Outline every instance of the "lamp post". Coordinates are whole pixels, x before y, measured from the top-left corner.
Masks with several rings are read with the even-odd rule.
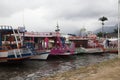
[[[120,25],[120,0],[118,0],[118,58],[120,58],[120,29],[119,31]]]

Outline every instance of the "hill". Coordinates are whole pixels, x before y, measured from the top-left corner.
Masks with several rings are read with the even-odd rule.
[[[113,26],[104,26],[103,30],[104,28],[104,32],[109,33],[114,32],[114,29],[117,29],[117,25]],[[100,28],[96,30],[95,29],[94,33],[97,33],[102,31],[102,28]]]

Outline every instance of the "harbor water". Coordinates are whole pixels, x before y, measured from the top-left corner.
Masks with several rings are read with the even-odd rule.
[[[71,69],[75,69],[80,67],[82,66],[86,66],[92,64],[99,63],[113,58],[117,57],[117,54],[105,53],[101,53],[103,54],[85,54],[75,55],[65,56],[59,57],[61,56],[48,57],[48,59],[43,61],[39,60],[27,60],[21,63],[7,64],[9,63],[5,64],[0,64],[0,80],[40,80],[41,77],[57,74],[57,73],[66,71]]]

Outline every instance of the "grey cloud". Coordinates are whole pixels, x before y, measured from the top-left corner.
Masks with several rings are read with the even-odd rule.
[[[94,0],[90,0],[95,2],[91,3],[90,1],[87,3],[83,3],[86,5],[81,5],[77,4],[78,6],[75,5],[71,7],[73,7],[72,9],[69,5],[68,8],[64,10],[64,7],[62,12],[61,10],[61,15],[60,13],[59,17],[64,17],[66,19],[86,19],[93,18],[97,18],[104,15],[107,16],[111,16],[116,15],[115,11],[116,13],[116,9],[112,8],[114,6],[110,7],[107,7],[106,3],[104,4],[100,3],[99,4],[100,0],[98,0],[98,2]],[[108,4],[108,6],[111,6],[113,4]],[[116,6],[115,6],[116,8],[118,7]],[[95,3],[96,2],[98,3]]]
[[[78,20],[89,19],[96,18],[96,19],[102,16],[107,16],[111,17],[112,16],[116,16],[116,12],[115,14],[116,10],[117,6],[115,5],[117,4],[116,1],[112,0],[107,0],[103,2],[102,0],[89,0],[91,1],[87,0],[63,0],[65,1],[61,0],[62,1],[58,0],[60,1],[56,0],[54,3],[54,0],[51,1],[53,1],[52,3],[47,6],[49,7],[47,7],[50,11],[48,18],[49,20],[49,18],[52,19],[59,19],[63,18],[67,20]],[[110,3],[108,4],[105,3]],[[115,6],[116,8],[114,8]]]
[[[87,18],[91,17],[100,16],[102,14],[108,14],[108,10],[104,8],[109,8],[105,6],[110,5],[105,3],[108,1],[110,2],[108,3],[112,3],[113,0],[107,0],[103,2],[102,0],[89,0],[91,1],[87,0],[0,0],[0,11],[1,9],[0,17],[5,17],[9,16],[14,13],[17,12],[21,11],[22,10],[27,8],[31,9],[35,9],[40,7],[43,6],[47,8],[51,9],[51,13],[50,13],[53,18],[56,17],[61,18],[59,17],[63,17],[67,19],[83,18]]]
[[[74,27],[78,27],[77,29],[81,27],[80,24],[82,21],[86,21],[86,22],[90,23],[90,20],[98,20],[99,17],[104,16],[108,17],[110,19],[116,20],[115,19],[117,15],[117,0],[0,0],[0,17],[3,17],[8,18],[12,15],[13,15],[18,12],[23,11],[25,9],[30,9],[33,13],[37,8],[38,10],[43,9],[43,12],[41,12],[45,15],[41,17],[36,19],[36,14],[35,16],[34,14],[35,18],[34,19],[38,20],[36,21],[32,21],[28,19],[27,20],[28,24],[30,24],[30,26],[33,26],[33,24],[36,24],[36,26],[43,26],[44,24],[46,27],[49,25],[45,25],[47,23],[53,25],[52,22],[54,23],[55,20],[63,20],[64,22],[64,24],[68,24],[69,25],[65,25],[64,32],[69,26],[69,30],[70,28],[72,33],[73,32],[72,28]],[[115,21],[109,21],[112,22],[108,24],[116,24]],[[42,21],[43,19],[43,23],[40,24],[38,21]],[[76,21],[80,21],[78,22],[76,24]],[[26,14],[27,18],[29,17]],[[37,16],[41,16],[39,15],[37,15]],[[44,11],[45,9],[45,13]],[[71,25],[73,26],[70,26]]]
[[[27,8],[31,9],[35,9],[40,7],[41,5],[42,7],[42,0],[40,3],[39,0],[33,0],[35,1],[31,0],[0,0],[0,9],[1,13],[0,11],[0,17],[7,17],[17,12],[22,11]]]

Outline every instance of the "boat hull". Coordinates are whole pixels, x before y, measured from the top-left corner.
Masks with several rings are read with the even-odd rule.
[[[46,60],[48,57],[50,53],[50,50],[45,50],[43,51],[37,50],[35,55],[29,59],[32,59],[36,60],[34,59],[39,60]]]
[[[0,62],[4,62],[13,61],[19,61],[17,60],[21,61],[20,60],[28,59],[32,56],[32,52],[28,49],[13,49],[11,50],[0,52]]]
[[[35,59],[46,60],[48,58],[49,54],[50,53],[44,53],[46,54],[42,54],[36,55],[30,58],[31,59]]]
[[[103,53],[104,51],[100,48],[76,48],[75,54],[86,53]]]

